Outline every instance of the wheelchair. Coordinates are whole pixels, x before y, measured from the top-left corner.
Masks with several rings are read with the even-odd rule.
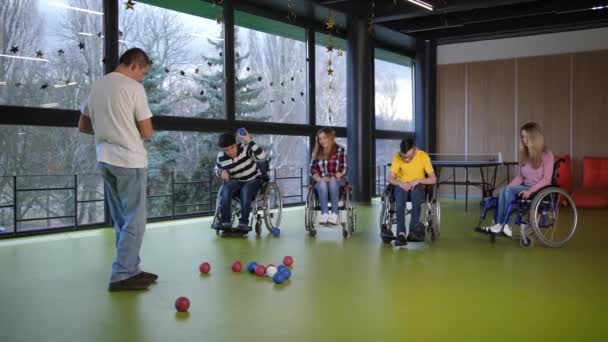
[[[231,215],[231,229],[221,229],[221,221],[220,198],[222,191],[221,186],[217,194],[215,211],[213,219],[212,228],[216,230],[216,235],[219,235],[222,230],[226,230],[232,233],[246,234],[252,230],[253,223],[255,220],[255,232],[257,236],[261,236],[263,221],[269,233],[272,233],[274,228],[278,228],[281,222],[282,216],[283,201],[281,191],[278,185],[268,177],[269,162],[265,160],[256,162],[262,175],[258,177],[261,179],[262,183],[255,197],[251,203],[252,207],[250,213],[249,222],[249,226],[247,230],[240,230],[234,227],[237,222],[241,213],[241,202],[238,192],[232,196],[231,203],[232,210]]]
[[[569,194],[557,185],[557,180],[559,176],[558,170],[559,166],[564,160],[559,158],[554,164],[551,185],[542,188],[525,200],[521,199],[515,199],[508,205],[506,222],[502,225],[511,223],[511,218],[515,213],[514,225],[518,225],[520,234],[519,239],[520,244],[524,249],[533,246],[533,237],[545,247],[562,247],[575,235],[578,219],[578,213],[575,205]],[[498,203],[498,197],[486,198],[476,230],[479,230],[489,211],[493,210],[493,223],[496,222]],[[494,243],[498,233],[489,231],[490,242]]]
[[[344,238],[349,238],[356,229],[356,211],[352,201],[352,188],[347,181],[343,186],[340,187],[340,195],[338,213],[338,222],[336,227],[342,227],[342,233]],[[305,211],[305,230],[313,237],[315,236],[320,225],[318,223],[318,219],[321,212],[320,202],[318,198],[317,192],[314,186],[314,182],[310,183],[308,190]],[[330,201],[329,206],[330,210],[333,210]]]
[[[431,243],[437,241],[440,236],[440,224],[441,220],[440,205],[439,201],[436,196],[436,185],[418,185],[425,187],[426,197],[425,202],[421,204],[421,209],[419,222],[424,226],[426,240]],[[393,240],[397,239],[396,227],[393,234],[393,226],[396,226],[397,220],[396,217],[396,201],[394,193],[395,185],[388,184],[383,192],[381,197],[382,205],[380,216],[380,234],[381,238],[384,243],[389,243]],[[411,209],[406,209],[406,216],[411,214]]]

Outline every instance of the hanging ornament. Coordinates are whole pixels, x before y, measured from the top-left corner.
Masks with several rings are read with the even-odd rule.
[[[289,79],[292,81],[294,81],[294,77],[293,76]]]
[[[270,82],[270,86],[272,87],[273,86],[273,82]]]
[[[212,5],[212,7],[218,8],[216,10],[216,22],[217,24],[221,24],[223,19],[222,14],[222,9],[218,6],[220,6],[223,4],[223,0],[213,0]]]
[[[167,68],[164,68],[165,73],[169,73],[171,71]]]
[[[16,54],[19,50],[18,46],[12,46],[10,50],[10,51],[12,54]]]
[[[288,11],[287,19],[290,21],[294,21],[296,18],[297,17],[294,9],[293,0],[288,0],[287,2],[289,13]]]
[[[213,64],[212,63],[212,62],[209,62],[207,63],[210,68]]]
[[[239,82],[239,81],[238,77],[235,77],[235,81],[238,82]]]
[[[337,55],[341,57],[342,55],[343,57],[344,51],[341,49],[340,49],[337,51]]]
[[[222,57],[223,55],[223,53],[221,52],[219,52],[219,56]]]
[[[333,76],[334,70],[330,67],[327,71],[327,72],[329,76]]]
[[[35,51],[36,54],[36,58],[43,58],[44,54],[42,51],[43,50],[39,50]]]
[[[197,74],[199,73],[199,68],[197,68],[193,71]]]
[[[198,93],[202,96],[206,93],[204,92],[206,91],[202,90]]]
[[[185,72],[182,70],[181,69],[180,74],[181,76],[185,76]]]
[[[64,54],[64,50],[62,49],[60,49],[57,51],[58,55],[63,56]]]
[[[131,9],[129,10],[134,10],[134,7],[136,3],[135,4],[132,0],[128,0],[128,1],[124,3],[125,9],[127,10]]]
[[[101,38],[102,36],[102,32],[98,32],[97,35],[98,38]]]
[[[15,87],[21,87],[22,83],[20,82],[16,82],[15,85]]]
[[[295,98],[292,97],[291,100],[293,102],[295,102]]]
[[[41,89],[47,89],[48,88],[48,84],[44,83],[46,84],[42,84],[40,88]]]
[[[375,0],[372,0],[371,3],[370,15],[368,23],[368,30],[369,34],[372,34],[374,29],[375,8]]]
[[[246,71],[249,72],[250,71],[250,67],[246,67]]]
[[[106,63],[106,58],[104,58],[106,57],[102,58],[101,62],[104,64]]]
[[[304,92],[302,90],[300,93],[301,96],[304,96]]]
[[[280,84],[282,88],[284,86],[284,82],[282,82]]]
[[[329,53],[333,52],[333,46],[329,45],[327,47],[327,52]]]
[[[123,35],[123,31],[118,30],[120,31],[118,32],[120,37],[124,36]]]
[[[263,78],[260,76],[259,78],[258,76],[258,81],[260,81],[261,82]]]
[[[85,47],[85,43],[81,42],[79,42],[78,47],[79,45],[79,49],[83,50]]]
[[[325,23],[327,31],[332,30],[333,30],[335,25],[334,13],[331,9],[329,12],[329,16]]]

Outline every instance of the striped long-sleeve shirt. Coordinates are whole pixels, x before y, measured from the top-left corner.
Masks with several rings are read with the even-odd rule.
[[[342,174],[346,173],[347,166],[346,161],[346,152],[343,146],[337,145],[336,152],[327,160],[312,160],[310,170],[310,175],[318,174],[322,177],[335,177],[336,173],[339,172]]]
[[[252,141],[247,144],[242,143],[237,145],[237,156],[233,159],[228,156],[222,150],[218,153],[216,161],[215,172],[217,176],[221,176],[223,170],[227,170],[232,180],[233,179],[245,182],[255,178],[261,174],[257,167],[256,160],[262,160],[266,158],[266,154],[261,147]]]

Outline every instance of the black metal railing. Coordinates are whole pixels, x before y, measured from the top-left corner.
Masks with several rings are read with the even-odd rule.
[[[73,175],[25,175],[0,177],[0,238],[40,234],[51,232],[61,232],[103,227],[111,224],[106,206],[99,207],[93,216],[83,207],[92,203],[104,203],[105,198],[101,174],[77,174]],[[211,215],[215,212],[217,193],[221,181],[211,170],[202,178],[186,177],[184,172],[162,172],[150,170],[148,180],[148,221],[157,221]],[[304,168],[291,168],[287,171],[274,169],[269,172],[270,179],[276,182],[283,191],[284,206],[295,206],[304,204],[308,182],[307,174]],[[36,187],[31,178],[60,178],[61,182],[45,181]],[[95,178],[89,181],[89,186],[83,185],[79,187],[79,180],[86,176]],[[85,192],[94,193],[93,199],[82,199],[80,195]],[[42,206],[36,197],[46,197],[46,202]],[[288,186],[281,183],[297,181],[296,185]],[[56,195],[63,192],[68,192],[67,196]],[[100,217],[92,220],[86,216]],[[60,210],[52,209],[60,206]],[[28,199],[26,194],[32,194]],[[160,201],[160,205],[153,202]]]

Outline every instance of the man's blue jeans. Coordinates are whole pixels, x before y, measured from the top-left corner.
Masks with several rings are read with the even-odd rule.
[[[146,202],[147,168],[123,168],[100,162],[98,165],[104,180],[106,192],[106,198],[113,222],[116,235],[116,258],[112,266],[112,273],[110,282],[117,282],[141,273],[139,256],[146,224]]]
[[[416,231],[416,226],[419,222],[422,202],[424,203],[426,194],[424,185],[419,184],[408,192],[396,185],[394,192],[396,203],[397,230],[397,234],[401,233],[406,234],[405,224],[406,210],[406,203],[411,200],[412,206],[410,221],[409,232],[410,234]]]
[[[251,209],[251,202],[256,195],[262,183],[260,179],[256,178],[246,182],[242,182],[237,180],[230,180],[223,185],[221,189],[221,195],[220,199],[221,203],[221,220],[222,225],[229,225],[231,221],[232,210],[231,205],[231,197],[238,192],[240,192],[241,210],[241,216],[239,220],[239,224],[249,224],[249,217]]]

